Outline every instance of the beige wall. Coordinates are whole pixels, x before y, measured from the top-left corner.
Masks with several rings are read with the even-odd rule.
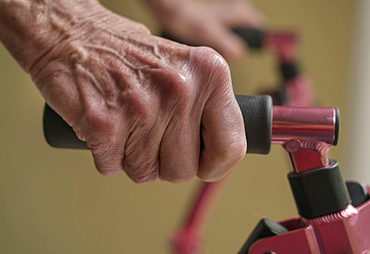
[[[24,254],[57,253],[89,254],[108,253],[166,253],[166,240],[179,221],[197,181],[177,185],[159,182],[148,185],[136,185],[130,182],[124,174],[112,177],[103,177],[96,172],[89,152],[51,149],[43,139],[41,120],[43,101],[27,75],[20,69],[4,48],[0,47],[0,237],[0,253]],[[294,0],[256,0],[255,3],[267,17],[269,28],[292,28],[300,33],[300,51],[302,66],[314,81],[321,106],[338,106],[342,112],[342,123],[346,122],[347,106],[347,84],[349,52],[354,11],[354,1],[348,0],[337,1],[331,0],[314,1]],[[287,218],[296,214],[286,178],[288,170],[286,153],[279,147],[274,147],[268,156],[251,155],[246,157],[229,183],[215,209],[206,233],[206,253],[218,254],[235,253],[239,248],[259,218],[266,217],[276,220]],[[268,54],[257,55],[252,54],[249,60],[232,67],[235,91],[240,94],[251,94],[257,91],[259,85],[271,86],[277,83],[272,55]],[[156,27],[145,9],[136,1],[104,0],[106,5],[121,14],[146,23],[155,31]],[[340,143],[331,155],[342,161],[344,144]],[[345,123],[342,138],[349,127]]]

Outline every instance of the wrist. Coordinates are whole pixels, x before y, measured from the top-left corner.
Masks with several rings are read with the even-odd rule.
[[[77,0],[73,1],[63,0],[45,0],[41,1],[27,0],[4,0],[0,2],[0,40],[13,56],[25,71],[29,72],[36,63],[54,47],[62,41],[74,36],[80,31],[79,27],[82,27],[92,17],[99,14],[104,8],[95,0]]]

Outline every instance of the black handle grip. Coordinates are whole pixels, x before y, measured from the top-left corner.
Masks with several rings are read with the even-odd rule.
[[[265,35],[265,32],[258,29],[252,28],[235,28],[231,30],[238,35],[243,39],[250,49],[261,49],[263,46],[264,39]],[[201,45],[189,44],[178,39],[174,36],[164,31],[161,36],[164,38],[181,43],[184,43],[190,46],[203,46]]]
[[[86,142],[79,140],[72,128],[63,120],[61,116],[54,111],[48,104],[45,104],[44,110],[43,121],[44,136],[45,136],[47,142],[53,147],[60,148],[83,149],[89,149]]]
[[[272,120],[272,116],[271,112],[272,106],[272,99],[268,96],[247,96],[237,95],[236,98],[241,109],[243,116],[246,132],[248,144],[248,148],[247,153],[268,154],[270,149],[272,130],[271,132]],[[78,139],[74,131],[57,113],[46,104],[45,105],[43,123],[45,137],[47,141],[51,146],[59,148],[85,149],[89,149],[86,143]]]
[[[271,97],[267,95],[255,96],[236,95],[236,98],[242,113],[246,132],[247,140],[248,144],[247,153],[264,154],[268,154],[270,150],[272,135],[272,101]]]

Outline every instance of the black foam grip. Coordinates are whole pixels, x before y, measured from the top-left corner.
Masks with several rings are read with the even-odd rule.
[[[247,152],[250,153],[266,154],[270,151],[271,137],[271,98],[268,96],[243,96],[237,95],[236,97],[242,111],[247,135],[248,148]],[[43,123],[44,127],[44,134],[47,141],[51,146],[59,148],[88,149],[88,147],[86,143],[78,139],[74,131],[57,113],[46,104],[45,106]]]
[[[235,28],[231,30],[238,35],[243,39],[250,49],[260,49],[263,47],[263,43],[265,35],[266,34],[262,31],[257,29],[251,28],[246,28],[242,27],[244,28]],[[201,46],[203,45],[191,44],[184,41],[180,40],[171,34],[167,33],[169,32],[164,31],[161,36],[164,38],[181,43],[188,44],[186,45],[193,46]]]
[[[43,121],[44,134],[47,141],[51,146],[58,148],[86,149],[89,149],[86,142],[81,141],[76,135],[72,128],[64,121],[60,115],[59,115],[45,103]]]
[[[268,154],[270,150],[272,134],[272,101],[271,97],[266,95],[258,96],[254,96],[236,95],[236,98],[240,107],[243,116],[247,139],[248,144],[247,153]]]

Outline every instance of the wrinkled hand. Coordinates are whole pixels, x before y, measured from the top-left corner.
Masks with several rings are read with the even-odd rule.
[[[188,181],[196,175],[206,181],[218,180],[245,156],[246,142],[241,114],[233,94],[229,70],[223,58],[212,50],[204,47],[196,48],[186,46],[152,36],[144,26],[105,10],[79,22],[69,32],[69,37],[57,44],[32,66],[30,72],[34,81],[49,105],[71,125],[80,139],[86,141],[92,152],[97,169],[104,175],[114,175],[123,170],[135,183],[144,183],[151,182],[158,178],[174,183]]]
[[[243,0],[230,0],[212,1],[190,0],[179,0],[181,1],[171,0],[166,2],[166,0],[143,0],[149,3],[162,28],[171,35],[180,41],[192,45],[203,45],[212,47],[228,60],[232,61],[241,59],[247,54],[247,48],[245,42],[238,36],[232,32],[232,28],[247,27],[261,28],[264,22],[264,18],[249,1]]]

